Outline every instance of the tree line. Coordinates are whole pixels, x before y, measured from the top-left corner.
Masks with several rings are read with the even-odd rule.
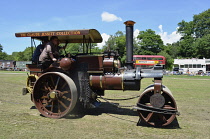
[[[161,55],[166,57],[167,61],[166,69],[171,69],[173,65],[173,59],[180,58],[210,58],[210,9],[209,9],[201,13],[193,16],[193,20],[188,22],[184,20],[178,23],[178,28],[177,32],[182,36],[179,41],[175,42],[176,43],[168,44],[164,45],[160,35],[156,34],[156,32],[151,29],[148,29],[144,31],[140,31],[138,36],[134,40],[134,54],[139,55]],[[117,31],[114,35],[110,35],[109,39],[106,42],[102,49],[99,49],[95,43],[92,47],[92,52],[102,52],[107,49],[114,50],[118,49],[120,56],[121,63],[125,62],[126,54],[126,47],[125,49],[126,39],[124,31]],[[3,60],[27,61],[31,60],[32,54],[32,48],[30,47],[26,48],[23,52],[13,52],[11,56],[3,52],[3,47],[0,43],[0,59]],[[74,53],[81,52],[82,48],[81,44],[68,44],[65,53]]]

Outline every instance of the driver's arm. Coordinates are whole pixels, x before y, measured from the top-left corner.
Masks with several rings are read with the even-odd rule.
[[[48,48],[46,48],[49,55],[52,60],[53,61],[57,61],[56,57],[55,59],[52,52],[51,47],[50,45],[45,46]]]
[[[53,52],[49,53],[49,55],[52,60],[53,61],[57,61],[56,57],[55,59],[54,57],[52,53]]]

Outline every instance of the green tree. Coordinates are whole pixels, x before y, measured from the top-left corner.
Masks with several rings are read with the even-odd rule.
[[[198,38],[195,43],[196,51],[198,59],[199,58],[208,58],[209,60],[210,56],[210,34],[208,34],[202,37],[203,38]]]
[[[139,40],[139,48],[137,49],[137,53],[143,55],[157,55],[157,53],[161,52],[161,51],[163,48],[163,42],[160,36],[160,35],[155,34],[155,31],[151,30],[152,29],[148,29],[145,31],[140,31],[139,35],[137,37]]]
[[[184,37],[187,36],[191,36],[197,38],[202,38],[204,35],[209,34],[210,34],[210,9],[207,10],[197,15],[194,15],[193,17],[193,21],[187,22],[183,20],[182,21],[178,23],[179,29],[178,27],[178,32],[184,36]]]
[[[18,52],[16,57],[16,61],[25,61],[24,57],[24,53],[22,52]]]
[[[196,56],[196,51],[194,45],[194,38],[190,36],[185,36],[184,38],[179,41],[179,56],[187,58],[191,58]]]
[[[169,44],[169,43],[164,46],[164,50],[162,51],[164,51],[168,54],[174,59],[176,59],[178,57],[179,49],[179,42],[177,42],[175,43]]]
[[[126,41],[125,34],[121,31],[117,31],[115,34],[110,36],[107,42],[106,41],[104,47],[103,45],[103,50],[108,50],[106,49],[110,50],[114,50],[119,49],[119,50],[122,56],[125,52]]]
[[[11,55],[7,55],[6,61],[7,60],[15,60],[15,58]]]
[[[93,53],[102,53],[102,49],[99,48],[99,47],[95,47],[90,51]]]
[[[80,43],[72,43],[68,44],[65,50],[67,54],[68,53],[73,54],[78,53],[83,51],[83,49]]]
[[[13,57],[13,60],[18,61],[18,57],[17,57],[19,52],[13,52],[11,56]]]
[[[6,52],[3,52],[3,47],[0,43],[0,60],[7,60],[7,56],[8,56]]]
[[[0,60],[7,60],[7,53],[3,52],[0,52]]]
[[[184,39],[185,36],[193,36],[194,30],[194,22],[193,21],[187,22],[183,20],[182,21],[178,23],[179,28],[178,29],[178,33],[180,33],[183,37],[180,39]]]
[[[28,47],[23,51],[17,52],[13,52],[11,56],[10,54],[9,58],[8,56],[9,60],[22,61],[31,61],[33,52],[32,51],[32,47]]]
[[[116,36],[116,49],[120,50],[119,51],[120,57],[122,58],[125,54],[126,56],[126,37],[124,33],[123,35],[123,33],[118,31],[116,34],[117,35],[120,33],[121,33],[119,36]]]
[[[207,10],[197,15],[195,15],[193,16],[194,30],[194,34],[196,38],[201,38],[206,35],[209,34],[210,34],[210,9]]]
[[[0,43],[0,52],[2,52],[3,48],[3,47]]]
[[[32,50],[33,49],[35,49],[31,47],[27,47],[23,52],[23,56],[22,61],[31,61],[32,59],[32,53],[33,55]],[[33,50],[33,51],[34,51],[35,50]]]
[[[110,35],[110,36],[107,41],[106,40],[104,47],[103,45],[103,50],[112,50],[116,49],[116,37],[112,35]]]
[[[190,57],[188,58],[195,57],[203,57],[208,58],[209,56],[209,52],[210,46],[209,42],[210,26],[210,9],[207,10],[197,15],[194,15],[193,17],[193,21],[188,22],[184,21],[184,20],[179,23],[178,24],[179,28],[178,29],[178,33],[182,34],[183,37],[180,40],[178,44],[179,44],[179,56],[182,57]]]

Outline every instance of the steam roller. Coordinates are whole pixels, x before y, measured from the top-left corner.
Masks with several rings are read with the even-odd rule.
[[[40,113],[45,117],[54,118],[61,118],[71,114],[78,109],[80,112],[87,109],[95,108],[99,106],[98,98],[105,95],[105,90],[118,90],[127,91],[131,90],[138,91],[141,89],[141,79],[148,78],[154,79],[154,84],[148,86],[140,96],[134,108],[138,112],[140,121],[148,124],[152,126],[166,126],[173,122],[177,114],[178,116],[177,105],[170,90],[166,86],[162,85],[163,71],[163,66],[159,64],[150,69],[145,69],[142,67],[134,67],[133,52],[134,48],[133,43],[133,27],[136,22],[129,20],[123,23],[126,25],[126,60],[123,67],[121,65],[119,57],[121,56],[118,50],[107,50],[102,53],[97,54],[91,52],[92,43],[98,43],[102,42],[102,36],[97,30],[93,29],[51,31],[33,32],[28,32],[16,33],[16,37],[31,37],[32,40],[36,39],[41,40],[45,37],[50,38],[49,34],[56,35],[62,43],[70,42],[73,43],[82,43],[82,52],[75,54],[69,54],[64,57],[60,57],[59,61],[52,63],[46,70],[44,63],[36,63],[26,65],[30,71],[30,74],[27,79],[27,84],[26,88],[23,88],[23,95],[31,94],[31,99]]]

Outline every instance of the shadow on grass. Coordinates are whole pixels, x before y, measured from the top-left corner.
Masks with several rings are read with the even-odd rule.
[[[106,102],[102,102],[100,106],[98,108],[92,109],[87,110],[86,113],[88,115],[100,115],[104,113],[109,114],[125,115],[132,116],[138,116],[138,113],[137,112],[132,110],[133,109],[128,108],[113,106],[115,105]],[[118,103],[113,103],[116,105],[118,105]]]
[[[178,122],[177,118],[175,116],[175,118],[169,125],[165,126],[153,126],[145,122],[140,119],[139,120],[137,124],[137,126],[150,127],[156,128],[167,129],[181,129]]]
[[[133,121],[126,118],[124,118],[121,116],[118,115],[136,116],[140,116],[138,114],[138,112],[131,110],[133,109],[127,108],[120,108],[111,104],[106,102],[102,102],[100,106],[96,108],[92,109],[87,109],[84,111],[80,112],[80,115],[79,117],[77,118],[81,118],[86,115],[90,115],[97,116],[105,113],[111,117],[121,120],[130,122],[135,123],[136,123],[137,126],[148,127],[158,128],[169,129],[181,129],[178,122],[177,118],[174,119],[173,122],[166,126],[162,127],[149,125],[148,123],[145,123],[140,120],[140,118],[139,117],[139,121]],[[67,118],[70,119],[72,119],[71,116]],[[114,104],[118,105],[117,103]],[[81,115],[82,113],[84,114],[82,115]]]
[[[38,109],[34,106],[33,107],[32,105],[30,109]]]
[[[169,125],[163,127],[159,126],[154,126],[150,125],[147,123],[141,121],[139,117],[139,121],[134,121],[120,117],[117,115],[122,115],[135,116],[139,116],[138,113],[138,112],[131,110],[133,109],[125,108],[120,108],[112,105],[112,104],[105,102],[98,108],[89,110],[85,113],[88,115],[100,115],[104,113],[105,113],[110,116],[117,119],[127,121],[134,123],[136,123],[137,126],[148,127],[160,128],[167,129],[180,129],[180,127],[178,121],[176,117],[175,118]]]
[[[106,102],[102,102],[100,106],[96,108],[90,109],[83,109],[82,106],[79,106],[72,112],[73,113],[66,116],[65,115],[65,119],[77,119],[82,118],[86,115],[89,115],[98,116],[102,114],[106,114],[110,116],[111,117],[121,120],[130,122],[135,123],[136,123],[137,126],[148,127],[158,128],[169,129],[181,129],[178,122],[177,118],[176,117],[172,123],[168,125],[163,127],[155,126],[155,127],[149,124],[144,122],[139,118],[139,121],[133,121],[126,118],[123,118],[117,115],[137,116],[139,116],[138,113],[138,112],[131,110],[133,109],[127,108],[118,107]],[[32,106],[31,109],[36,109],[36,107],[34,106]],[[40,116],[44,116],[40,114]],[[118,104],[116,103],[115,103],[116,105]]]
[[[88,109],[78,108],[75,110],[74,110],[73,114],[69,114],[68,116],[64,117],[68,119],[81,118],[85,116],[85,115],[89,115],[98,116],[104,113],[109,115],[113,114],[120,115],[137,116],[138,116],[138,113],[128,108],[120,108],[111,104],[106,102],[102,102],[100,106],[96,108]],[[115,116],[114,116],[112,115],[112,117],[117,117]],[[116,102],[115,104],[117,105]]]

